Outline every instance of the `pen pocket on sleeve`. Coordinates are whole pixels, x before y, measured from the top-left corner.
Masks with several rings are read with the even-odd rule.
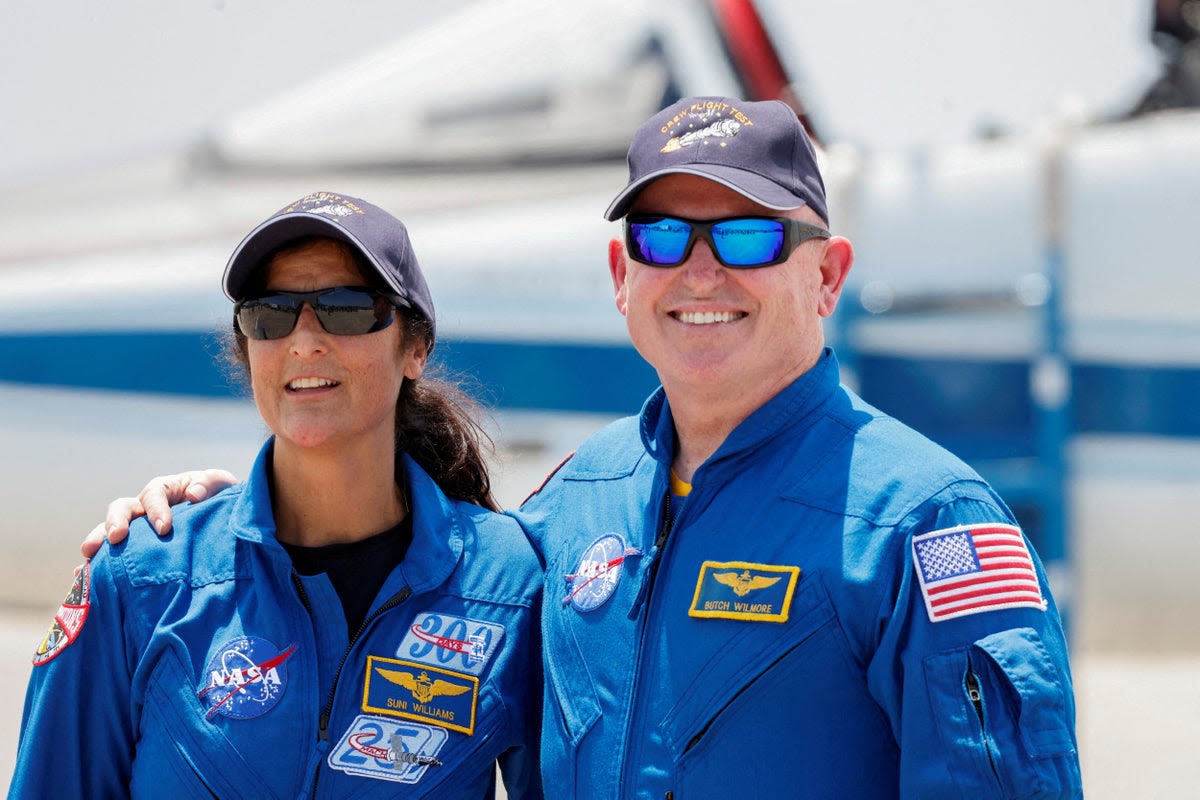
[[[1075,754],[1072,715],[1063,677],[1049,656],[1037,632],[1030,628],[1018,628],[991,634],[967,647],[926,658],[925,669],[930,699],[950,772],[968,797],[1021,797],[1049,790],[1061,782],[1059,766],[1051,763],[1055,757]]]

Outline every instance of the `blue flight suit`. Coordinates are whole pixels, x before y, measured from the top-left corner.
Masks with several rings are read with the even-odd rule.
[[[446,497],[415,461],[404,460],[414,533],[404,560],[391,571],[356,637],[349,637],[339,600],[326,575],[299,576],[276,538],[268,485],[269,442],[260,453],[248,481],[198,505],[175,508],[173,541],[163,545],[143,520],[138,520],[125,543],[103,549],[86,567],[35,662],[24,710],[17,766],[9,797],[253,797],[258,798],[493,797],[498,757],[510,797],[541,797],[537,763],[538,700],[541,682],[537,624],[541,583],[540,565],[521,530],[510,518]]]
[[[543,554],[547,569],[543,616],[546,680],[542,759],[543,782],[559,798],[787,797],[792,798],[1054,798],[1081,796],[1071,680],[1063,631],[1040,564],[999,497],[963,462],[839,386],[836,358],[827,350],[816,366],[747,418],[694,474],[690,495],[666,501],[675,442],[670,410],[661,389],[648,400],[639,417],[620,420],[591,437],[523,506],[518,517]]]

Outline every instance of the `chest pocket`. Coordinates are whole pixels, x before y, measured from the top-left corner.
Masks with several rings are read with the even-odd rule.
[[[812,786],[812,776],[832,772],[843,776],[844,796],[872,796],[885,790],[880,785],[856,786],[875,773],[861,767],[866,762],[880,767],[895,763],[897,756],[882,713],[866,691],[862,668],[854,661],[818,572],[803,574],[793,599],[789,621],[781,624],[717,621],[741,628],[704,666],[659,727],[676,763],[676,791],[680,797],[708,796],[713,785],[725,785],[736,778],[738,785],[768,793],[765,787],[790,787],[785,794],[800,786]],[[808,723],[810,719],[823,720],[820,729]],[[764,758],[767,753],[787,754],[778,758]],[[848,721],[845,729],[829,719]],[[876,732],[874,736],[862,736],[863,730]]]
[[[598,696],[579,644],[569,622],[569,615],[579,613],[569,606],[564,606],[560,601],[562,578],[556,583],[551,576],[562,574],[561,566],[547,571],[546,606],[542,615],[542,632],[545,645],[544,661],[551,697],[556,703],[561,727],[572,747],[576,747],[598,719],[601,712]],[[552,714],[554,709],[546,708],[546,715]]]
[[[797,587],[787,622],[782,624],[744,621],[720,622],[715,624],[735,626],[737,631],[701,670],[660,726],[677,759],[701,737],[710,725],[743,693],[751,689],[757,680],[788,654],[835,620],[833,608],[817,575],[810,573],[804,575]],[[699,622],[698,626],[713,625],[713,622]]]
[[[563,800],[586,795],[585,778],[580,776],[579,753],[582,742],[602,717],[600,696],[575,632],[574,617],[582,613],[589,614],[588,623],[602,623],[603,616],[620,609],[618,599],[613,596],[604,606],[584,613],[563,602],[564,573],[578,562],[579,554],[568,547],[547,567],[543,612],[541,616],[545,686],[541,749],[542,772],[555,797]],[[606,658],[627,659],[632,658],[627,635],[615,638],[600,633],[592,644],[602,640],[613,646]]]
[[[279,763],[290,753],[304,753],[296,744],[286,745],[278,740],[297,728],[295,717],[287,718],[287,710],[282,707],[288,698],[281,698],[280,705],[255,720],[227,720],[231,726],[246,726],[237,745],[220,729],[221,717],[216,723],[206,719],[205,710],[196,694],[196,678],[173,649],[165,649],[155,664],[146,691],[135,760],[132,788],[142,787],[148,796],[250,796],[266,798],[280,797],[250,763],[271,763],[276,775],[287,775],[292,782],[302,775],[305,764],[297,763],[288,768]],[[293,703],[302,693],[298,687],[293,687]],[[176,787],[169,784],[170,776],[179,781]],[[314,722],[304,728],[312,731]]]

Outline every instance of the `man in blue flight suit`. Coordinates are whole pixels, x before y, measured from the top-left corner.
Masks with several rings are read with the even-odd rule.
[[[783,103],[705,97],[681,99],[640,127],[629,149],[630,181],[605,214],[624,221],[624,238],[608,246],[616,302],[638,350],[662,380],[638,416],[616,422],[591,438],[516,512],[547,568],[543,620],[546,678],[541,767],[544,785],[555,798],[772,796],[818,798],[1061,798],[1082,796],[1070,671],[1061,623],[1040,562],[1001,499],[963,462],[841,387],[835,355],[825,345],[821,320],[833,313],[854,257],[850,241],[829,232],[824,187],[811,144],[794,112]],[[220,487],[226,475],[194,473],[152,483],[139,499],[113,504],[107,523],[121,534],[121,517],[144,506],[156,519],[169,519],[164,487],[179,501],[190,482]]]
[[[630,182],[606,211],[609,220],[624,218],[625,238],[608,249],[616,300],[638,352],[656,369],[662,384],[637,417],[616,422],[587,441],[517,513],[546,562],[543,778],[557,797],[715,797],[741,791],[753,796],[836,798],[1035,798],[1081,795],[1071,679],[1062,627],[1040,563],[1001,499],[964,463],[840,386],[837,361],[824,343],[821,319],[832,314],[852,263],[851,242],[828,232],[824,188],[811,145],[794,112],[783,104],[710,97],[681,100],[652,118],[637,131],[629,152]]]

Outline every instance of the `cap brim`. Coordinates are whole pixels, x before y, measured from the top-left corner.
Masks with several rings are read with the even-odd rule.
[[[654,180],[670,174],[689,174],[711,180],[732,190],[765,207],[776,210],[791,210],[810,204],[809,199],[795,195],[759,174],[732,167],[721,165],[690,164],[659,170],[643,176],[629,185],[617,195],[605,212],[605,219],[612,221],[625,216],[638,193]]]

